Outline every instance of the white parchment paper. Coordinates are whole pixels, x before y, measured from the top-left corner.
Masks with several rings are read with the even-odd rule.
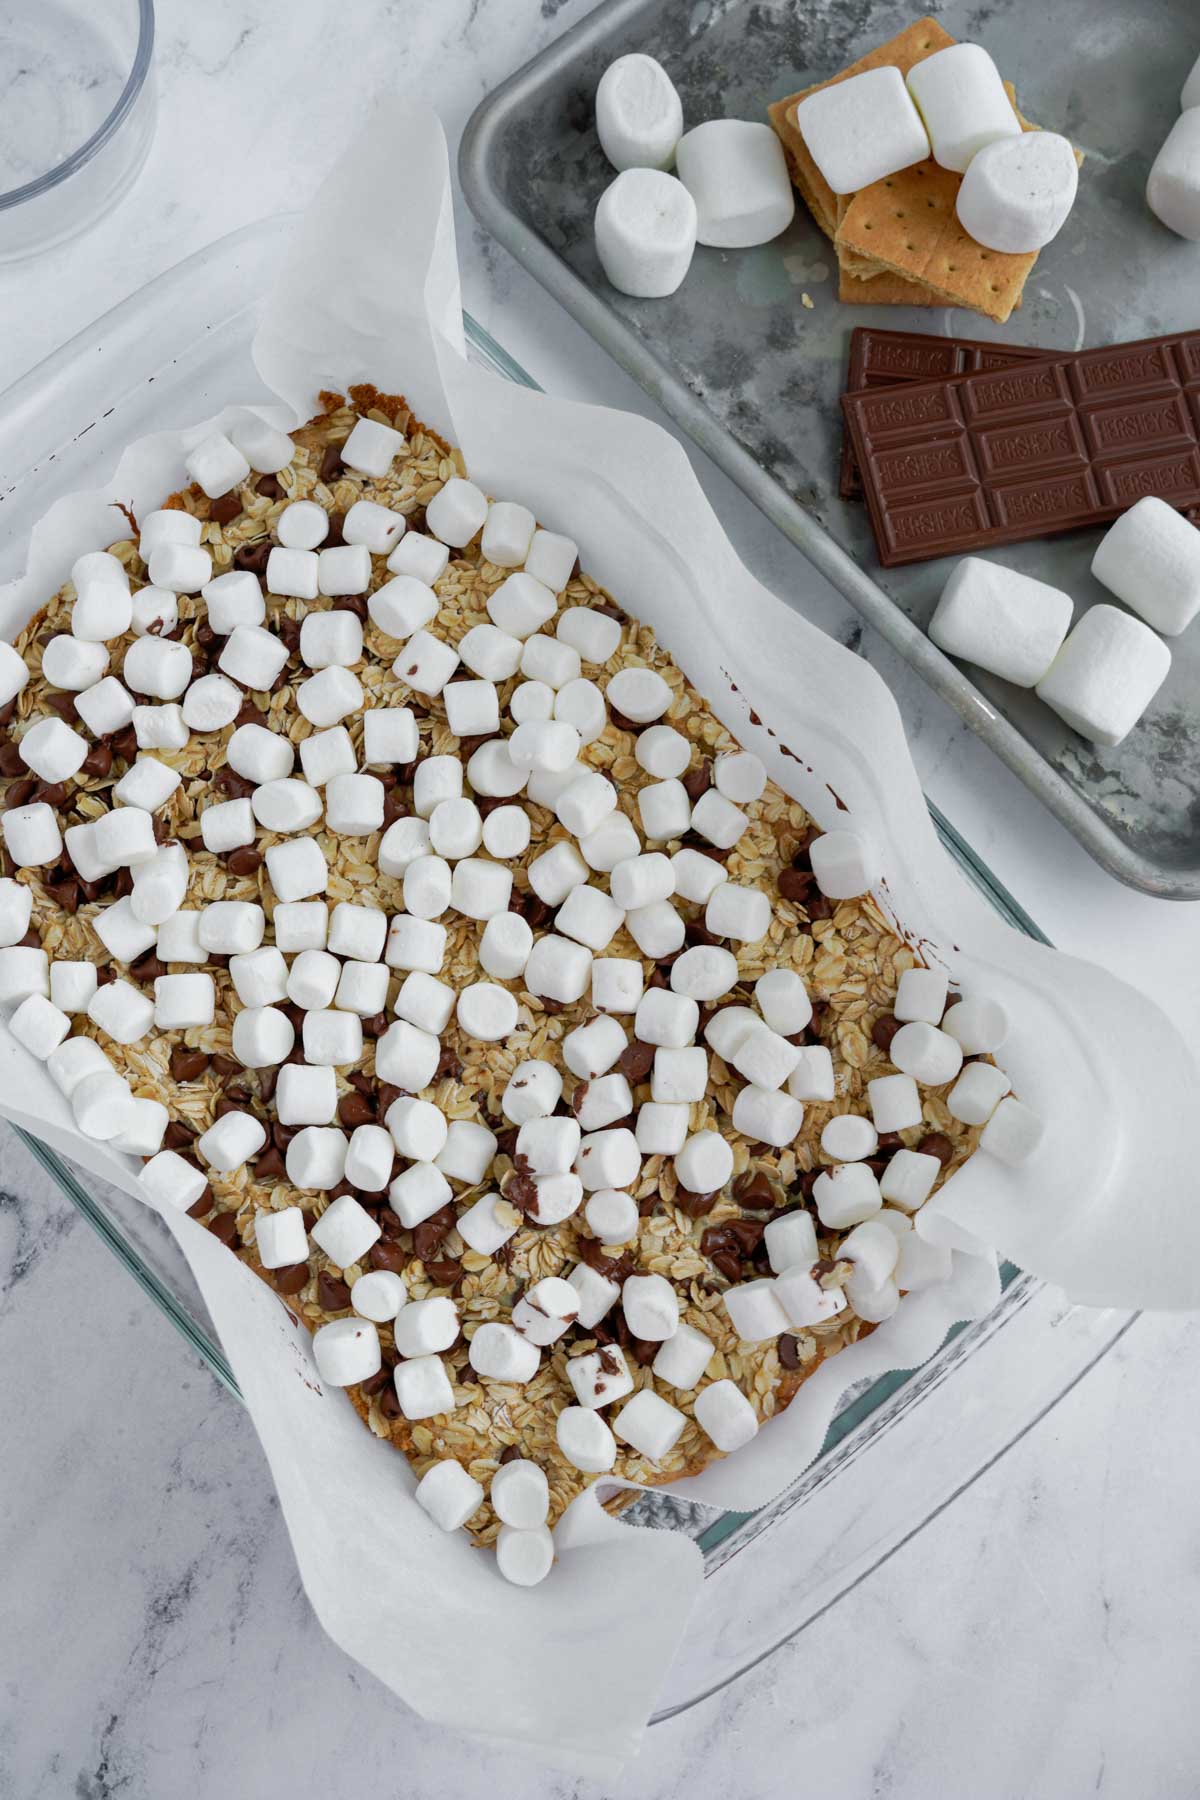
[[[904,1301],[894,1319],[817,1371],[787,1412],[742,1451],[675,1490],[714,1505],[751,1509],[775,1496],[814,1456],[847,1384],[925,1360],[956,1320],[981,1316],[997,1299],[996,1252],[1091,1304],[1200,1305],[1200,1217],[1188,1173],[1196,1062],[1166,1018],[1123,982],[1010,931],[960,875],[936,841],[892,698],[876,674],[764,589],[738,561],[675,439],[647,420],[519,389],[464,360],[446,145],[436,118],[421,105],[384,101],[311,201],[254,345],[258,367],[281,401],[270,416],[288,425],[313,413],[317,391],[365,381],[406,395],[418,414],[462,447],[472,476],[491,492],[528,503],[542,523],[577,539],[586,569],[654,630],[720,717],[825,827],[851,822],[880,841],[886,873],[882,896],[928,960],[947,966],[964,989],[999,997],[1015,1024],[1001,1058],[1017,1089],[1049,1122],[1039,1154],[1019,1172],[976,1156],[919,1216],[921,1231],[954,1247],[952,1280]],[[322,1390],[304,1332],[272,1293],[193,1220],[166,1220],[196,1276],[267,1453],[308,1595],[330,1636],[423,1715],[591,1774],[610,1774],[634,1750],[702,1578],[699,1554],[690,1540],[615,1523],[585,1494],[562,1523],[553,1578],[532,1592],[506,1587],[489,1556],[434,1528],[414,1502],[408,1464],[365,1431],[342,1393]],[[239,408],[130,446],[101,489],[59,500],[33,536],[26,577],[0,592],[0,630],[10,636],[63,580],[75,555],[110,541],[113,499],[147,510],[180,484],[187,447]],[[136,1192],[133,1162],[80,1137],[43,1070],[0,1031],[0,1109],[94,1172]]]

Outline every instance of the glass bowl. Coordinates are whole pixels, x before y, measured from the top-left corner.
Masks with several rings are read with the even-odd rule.
[[[23,259],[91,227],[122,197],[143,166],[154,132],[156,108],[152,70],[155,24],[153,0],[0,0],[0,263]]]

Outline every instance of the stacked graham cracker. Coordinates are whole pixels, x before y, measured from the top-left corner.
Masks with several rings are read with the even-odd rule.
[[[819,226],[834,244],[840,268],[839,299],[845,303],[921,306],[952,305],[972,309],[1003,323],[1020,303],[1023,286],[1036,260],[1036,253],[1013,255],[988,250],[971,238],[957,221],[955,202],[961,177],[928,158],[854,194],[834,195],[817,168],[793,119],[796,104],[811,94],[866,71],[891,64],[905,76],[916,63],[956,42],[934,19],[925,16],[827,81],[778,100],[768,107],[769,118],[782,143],[794,183]]]

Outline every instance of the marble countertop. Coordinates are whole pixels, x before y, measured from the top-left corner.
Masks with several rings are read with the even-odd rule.
[[[829,1800],[917,1800],[969,1792],[974,1800],[1199,1794],[1192,1616],[1200,1595],[1192,1358],[1200,1358],[1200,1319],[1144,1318],[1056,1408],[930,1526],[794,1642],[715,1698],[649,1733],[639,1760],[605,1789],[520,1764],[423,1724],[325,1640],[300,1589],[278,1506],[247,1419],[117,1265],[14,1138],[0,1135],[0,1424],[8,1479],[1,1483],[0,1793],[28,1800],[163,1800],[356,1792],[481,1796],[498,1779],[535,1796],[781,1796],[801,1790]],[[292,0],[285,14],[268,0],[159,0],[159,135],[140,182],[97,231],[27,264],[0,269],[1,380],[10,381],[144,282],[224,231],[303,201],[361,115],[363,95],[388,82],[438,105],[453,143],[481,94],[588,10],[588,0],[363,0],[335,11],[326,0]],[[899,698],[925,788],[1059,945],[1106,964],[1156,996],[1191,1039],[1200,1025],[1200,963],[1193,910],[1151,901],[1114,884],[718,472],[693,459],[743,558],[778,592],[804,592],[806,612],[877,665]],[[652,405],[459,208],[465,303],[546,387],[656,415]]]

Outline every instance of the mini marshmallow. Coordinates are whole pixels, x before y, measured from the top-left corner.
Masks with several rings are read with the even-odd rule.
[[[741,1341],[750,1343],[761,1342],[787,1331],[788,1321],[776,1293],[774,1281],[767,1279],[759,1279],[733,1286],[726,1290],[723,1299],[727,1314]]]
[[[713,934],[739,942],[760,942],[770,929],[772,910],[769,896],[761,889],[742,886],[727,880],[715,889],[706,906],[704,921],[706,929]]]
[[[203,676],[189,686],[184,696],[182,708],[178,710],[185,727],[198,732],[216,731],[233,722],[241,708],[244,698],[240,689],[224,675],[214,673]],[[148,741],[139,729],[139,744]],[[149,709],[137,708],[135,716],[146,713]],[[157,712],[164,713],[170,709],[160,708]],[[184,742],[188,736],[185,729]],[[183,747],[172,744],[168,747]]]
[[[328,907],[322,900],[276,904],[273,916],[273,927],[277,947],[288,953],[325,947],[328,925]]]
[[[720,885],[728,880],[727,872],[717,861],[694,849],[683,848],[670,857],[676,894],[681,898],[694,904],[705,905]]]
[[[391,1323],[405,1303],[407,1292],[403,1278],[391,1270],[378,1269],[357,1277],[351,1287],[351,1304],[358,1314],[377,1323]]]
[[[714,1130],[705,1130],[690,1136],[675,1157],[675,1172],[681,1186],[691,1193],[712,1194],[723,1188],[733,1173],[734,1161],[732,1149],[727,1140]]]
[[[1001,1100],[982,1131],[979,1142],[979,1148],[1010,1166],[1020,1166],[1038,1149],[1045,1130],[1044,1123],[1030,1108],[1014,1098],[1006,1097]]]
[[[485,1499],[484,1489],[459,1462],[451,1458],[444,1458],[431,1466],[417,1485],[414,1497],[433,1522],[444,1531],[454,1531],[465,1525]],[[372,1279],[368,1275],[360,1280]]]
[[[376,1045],[376,1072],[379,1079],[412,1092],[418,1092],[431,1083],[439,1062],[441,1049],[439,1039],[399,1019],[391,1025]]]
[[[957,42],[914,64],[906,76],[908,90],[920,113],[935,160],[941,166],[961,174],[969,170],[974,158],[988,146],[1004,139],[1019,139],[1023,129],[992,58],[980,44]],[[1040,245],[1030,244],[1022,247],[1033,251]]]
[[[331,1007],[341,972],[341,965],[337,958],[323,949],[305,949],[295,956],[287,975],[287,999],[304,1010],[323,1010]]]
[[[904,1025],[895,1033],[887,1052],[890,1061],[906,1075],[926,1086],[941,1086],[955,1079],[962,1065],[962,1048],[953,1036],[923,1021],[915,1021]]]
[[[333,908],[328,927],[328,949],[335,954],[366,962],[376,962],[383,951],[388,925],[387,916],[376,907],[356,905],[342,901]]]
[[[488,516],[489,506],[487,499],[475,484],[463,478],[451,477],[426,506],[426,524],[429,532],[442,542],[455,548],[463,548],[479,533]]]
[[[812,1005],[801,977],[793,971],[781,968],[768,971],[757,979],[754,989],[755,1001],[767,1025],[785,1037],[790,1037],[805,1029],[812,1017]]]
[[[923,1121],[922,1104],[915,1080],[910,1075],[900,1074],[875,1078],[868,1082],[868,1097],[876,1130],[881,1135],[898,1132],[920,1125]]]
[[[536,679],[525,679],[515,689],[509,701],[508,712],[515,724],[551,719],[554,715],[555,691],[547,683]]]
[[[211,976],[203,972],[185,973],[155,977],[154,1024],[159,1031],[166,1031],[211,1026],[215,1015],[215,985]]]
[[[221,954],[243,953],[259,948],[265,932],[265,915],[262,907],[256,903],[240,901],[221,901],[211,903],[200,910],[198,929],[199,942],[206,951]]]
[[[8,1022],[12,1037],[38,1059],[44,1061],[58,1048],[71,1030],[71,1020],[67,1013],[41,994],[31,993],[23,999]]]
[[[186,894],[189,878],[188,858],[181,843],[171,842],[160,847],[153,858],[133,868],[133,891],[130,901],[131,912],[139,921],[156,927],[178,911]]]
[[[294,453],[294,447],[288,435],[272,426],[257,415],[248,413],[240,422],[231,428],[229,435],[236,448],[247,462],[251,470],[260,474],[277,474],[291,463]]]
[[[166,700],[174,700],[184,693],[192,679],[194,665],[191,652],[181,643],[153,636],[138,637],[125,653],[122,671],[126,685],[132,692]],[[245,627],[238,630],[257,630],[257,627]]]
[[[418,692],[427,696],[438,696],[459,664],[458,652],[442,640],[422,629],[414,632],[392,666],[393,674]]]
[[[536,522],[533,514],[524,506],[514,502],[499,501],[490,504],[484,524],[480,546],[482,557],[487,561],[499,567],[516,568],[524,563],[529,550]]]
[[[93,927],[112,960],[126,964],[135,961],[155,942],[156,931],[153,923],[138,919],[132,908],[131,895],[124,898],[99,912],[93,921]]]
[[[459,1028],[468,1038],[483,1042],[499,1042],[505,1040],[517,1029],[518,1009],[516,998],[503,988],[490,983],[480,982],[469,985],[459,993],[456,1015]]]
[[[635,1136],[638,1149],[645,1156],[673,1156],[682,1150],[687,1136],[690,1109],[687,1105],[676,1103],[663,1103],[651,1101],[643,1104],[638,1111]],[[603,1079],[620,1081],[625,1078],[617,1076]],[[591,1087],[586,1098],[591,1099]]]
[[[300,684],[295,691],[296,703],[301,713],[315,727],[322,729],[337,725],[347,715],[360,713],[363,707],[363,690],[358,677],[344,667],[333,665],[323,669]]]
[[[344,726],[339,725],[324,731],[315,732],[300,741],[299,750],[304,777],[311,787],[320,788],[336,776],[354,773],[358,764],[352,742]],[[365,718],[381,716],[369,712],[364,718],[364,740],[367,736]],[[414,752],[415,756],[415,726],[414,722]]]
[[[152,511],[142,519],[139,536],[139,552],[144,562],[148,562],[150,553],[162,543],[176,543],[195,548],[199,546],[202,532],[202,521],[197,517],[181,509],[171,508]]]
[[[408,448],[402,433],[369,418],[359,418],[341,449],[340,458],[344,467],[364,475],[381,479],[389,473],[393,460]]]
[[[431,1102],[405,1095],[394,1101],[387,1111],[385,1123],[397,1151],[409,1161],[432,1163],[441,1152],[447,1142],[448,1124],[441,1110]]]
[[[761,1022],[749,1029],[727,1061],[748,1081],[760,1087],[773,1089],[782,1087],[795,1067],[799,1057],[799,1048]]]
[[[581,1079],[590,1080],[604,1074],[613,1066],[628,1044],[625,1030],[615,1019],[601,1015],[568,1033],[562,1043],[563,1060],[569,1070]]]
[[[991,1063],[973,1062],[965,1067],[961,1076],[946,1098],[947,1109],[952,1117],[967,1125],[984,1125],[989,1120],[1002,1098],[1009,1093],[1011,1085],[1008,1077]]]
[[[611,677],[606,687],[606,697],[610,706],[636,724],[648,724],[662,716],[671,703],[671,691],[664,679],[653,670],[639,667],[629,667],[621,670]]]
[[[552,532],[540,529],[535,531],[526,554],[523,559],[525,572],[556,594],[561,593],[569,581],[578,561],[578,546],[573,540]]]
[[[486,1322],[477,1328],[471,1340],[468,1355],[471,1368],[483,1378],[523,1385],[534,1377],[540,1364],[540,1350],[507,1323]]]
[[[134,1098],[126,1080],[110,1070],[84,1076],[73,1091],[71,1101],[76,1125],[86,1136],[102,1141],[111,1142],[131,1128],[137,1119]],[[162,1183],[162,1187],[174,1189],[172,1193],[165,1193],[160,1197],[183,1210],[197,1199],[206,1186],[203,1176],[184,1162],[183,1167],[189,1170],[188,1179]]]
[[[624,922],[625,914],[611,898],[600,890],[586,885],[579,885],[570,892],[557,914],[554,924],[560,933],[585,945],[594,952],[604,951]]]
[[[527,922],[519,915],[500,910],[488,920],[479,945],[479,960],[485,971],[500,980],[512,980],[522,975],[533,945],[533,933]]]
[[[373,623],[387,636],[404,643],[437,616],[438,599],[428,585],[411,576],[401,575],[386,583],[371,595],[368,602],[368,614]]]
[[[278,899],[286,903],[325,893],[327,887],[328,871],[325,855],[319,843],[312,838],[299,838],[268,847],[264,854],[271,885]]]
[[[363,629],[361,621],[349,610],[333,610],[328,612],[308,614],[301,624],[300,643],[301,658],[307,667],[317,670],[333,666],[350,667],[362,658]],[[322,557],[340,553],[332,551],[322,553]]]
[[[530,575],[523,571],[508,576],[488,598],[486,605],[489,617],[496,628],[515,639],[524,640],[535,633],[554,616],[557,602],[553,593]]]
[[[598,1410],[633,1392],[634,1382],[622,1350],[616,1345],[609,1345],[602,1350],[571,1358],[566,1364],[566,1372],[580,1405],[590,1410]],[[573,1271],[570,1279],[574,1282],[577,1271]],[[615,1284],[608,1283],[616,1293]]]
[[[262,1148],[267,1138],[266,1127],[249,1112],[232,1111],[223,1114],[197,1140],[196,1148],[202,1159],[219,1173],[229,1173],[239,1168]],[[203,977],[178,977],[177,980],[195,980]]]
[[[276,946],[263,946],[253,952],[231,956],[229,971],[239,998],[244,1006],[263,1006],[288,998],[288,968],[283,956]]]
[[[858,1272],[854,1270],[846,1281],[845,1295],[859,1317],[870,1323],[878,1323],[892,1316],[899,1304],[899,1293],[896,1283],[890,1279],[876,1288],[870,1287]]]
[[[490,1170],[499,1142],[494,1133],[476,1121],[454,1120],[449,1122],[445,1144],[434,1160],[440,1171],[450,1179],[472,1187],[481,1181]]]
[[[1040,129],[995,140],[973,156],[954,202],[958,220],[968,235],[987,248],[1002,253],[1028,254],[1039,251],[1057,235],[1074,205],[1078,183],[1078,166],[1073,148],[1064,136]]]
[[[50,983],[50,1000],[66,1014],[84,1013],[97,988],[98,978],[96,965],[88,961],[76,961],[60,960],[51,964],[49,973]]]
[[[508,860],[521,856],[529,846],[531,830],[528,814],[519,806],[507,805],[494,808],[483,821],[482,836],[484,846],[492,857]]]
[[[345,515],[342,526],[342,537],[345,544],[362,546],[372,555],[387,556],[397,547],[406,530],[406,521],[403,515],[375,502],[360,499],[353,504]]]
[[[641,298],[663,297],[675,293],[688,272],[697,240],[697,212],[695,202],[683,183],[661,171],[641,167],[623,170],[603,193],[595,211],[594,232],[597,257],[608,280],[622,293]]]
[[[930,156],[929,135],[898,68],[888,64],[833,83],[801,100],[790,115],[820,173],[835,194],[851,194]]]
[[[425,1356],[406,1361],[398,1362],[393,1371],[393,1383],[403,1416],[410,1420],[420,1420],[452,1411],[455,1405],[452,1385],[440,1357]]]
[[[838,1259],[852,1261],[865,1287],[872,1289],[879,1287],[890,1278],[895,1268],[899,1252],[898,1238],[884,1221],[872,1219],[854,1227],[838,1247]]]
[[[755,803],[761,796],[766,784],[766,772],[760,758],[744,750],[718,755],[714,767],[714,777],[717,788],[725,797],[740,806]]]
[[[740,1090],[731,1115],[734,1129],[746,1137],[777,1147],[782,1147],[794,1141],[803,1123],[804,1109],[800,1102],[779,1090],[752,1084]]]
[[[810,1270],[817,1262],[819,1253],[815,1228],[811,1215],[803,1210],[797,1210],[769,1220],[765,1227],[763,1237],[772,1270],[779,1275],[790,1269]]]
[[[822,1131],[820,1142],[822,1152],[832,1160],[840,1162],[856,1162],[873,1156],[878,1146],[878,1135],[872,1123],[860,1115],[847,1113],[837,1115],[828,1121]]]
[[[232,1053],[245,1067],[258,1068],[271,1067],[282,1062],[290,1055],[295,1043],[295,1031],[288,1017],[275,1007],[244,1008],[235,1018],[232,1030]]]
[[[508,1082],[501,1100],[502,1113],[510,1122],[519,1126],[536,1117],[547,1116],[554,1112],[562,1093],[562,1076],[555,1067],[547,1062],[530,1060],[518,1064]]]
[[[408,530],[388,557],[387,566],[390,573],[411,575],[430,587],[437,582],[445,571],[449,558],[449,548],[432,537]]]
[[[898,1290],[906,1292],[916,1291],[949,1279],[952,1272],[952,1260],[949,1248],[929,1243],[914,1230],[908,1229],[898,1234],[899,1255],[892,1280]],[[908,1221],[897,1215],[897,1223],[907,1225]]]
[[[586,865],[573,846],[563,839],[534,859],[528,869],[530,886],[535,894],[549,907],[561,906],[573,889],[586,883],[588,871]]]
[[[595,958],[592,965],[591,996],[593,1004],[599,1011],[614,1014],[630,1014],[635,1012],[643,997],[644,987],[641,962],[626,958]]]
[[[850,830],[835,830],[813,839],[808,848],[811,867],[821,893],[832,900],[864,896],[878,879],[879,871],[875,847],[863,834]]]
[[[633,1109],[633,1097],[628,1080],[623,1074],[611,1073],[593,1079],[576,1091],[574,1103],[576,1116],[584,1130],[590,1132],[597,1131],[628,1117]],[[639,1148],[648,1149],[639,1140]]]
[[[555,804],[555,810],[560,821],[573,835],[581,839],[589,837],[613,812],[617,803],[616,789],[606,777],[593,770],[577,776],[563,789]]]
[[[89,1074],[112,1074],[112,1067],[106,1054],[95,1040],[85,1037],[69,1038],[47,1058],[47,1071],[66,1098],[70,1099],[80,1082]]]
[[[813,1199],[820,1221],[826,1228],[839,1230],[862,1222],[878,1213],[883,1205],[878,1179],[863,1161],[842,1164],[817,1176],[813,1186]]]
[[[521,671],[528,681],[539,681],[556,691],[581,677],[581,660],[577,651],[561,640],[538,633],[530,636],[525,641],[522,654]]]
[[[479,677],[493,683],[507,681],[519,669],[523,648],[521,640],[489,623],[482,623],[471,628],[459,642],[459,650],[462,663]]]
[[[880,1188],[883,1199],[907,1213],[916,1212],[929,1195],[942,1169],[941,1160],[931,1155],[903,1148],[894,1152],[888,1162],[880,1179]]]
[[[586,1221],[590,1230],[606,1246],[620,1245],[632,1242],[637,1236],[640,1217],[636,1200],[628,1193],[615,1189],[600,1189],[590,1195],[584,1209]]]
[[[96,737],[110,736],[131,724],[135,706],[133,697],[118,679],[107,675],[93,686],[79,693],[74,704],[76,712]]]
[[[252,469],[246,458],[229,437],[219,432],[214,432],[200,441],[185,460],[185,469],[190,479],[198,484],[209,498],[220,498],[248,479]]]
[[[153,1156],[140,1172],[138,1186],[154,1204],[185,1212],[204,1194],[207,1183],[202,1172],[175,1152],[164,1150]],[[99,1079],[106,1082],[110,1080],[116,1085],[119,1078],[104,1076]]]
[[[599,665],[607,663],[619,647],[621,636],[621,626],[619,621],[591,607],[570,607],[561,612],[556,625],[556,636],[576,649],[584,662]]]
[[[263,1267],[271,1270],[286,1267],[293,1267],[308,1260],[308,1241],[301,1207],[291,1205],[278,1210],[260,1211],[255,1216],[255,1245]]]
[[[217,635],[228,636],[239,626],[262,626],[266,616],[265,601],[258,578],[251,571],[234,569],[226,572],[205,583],[201,591],[207,607],[208,624]]]
[[[659,851],[632,856],[615,865],[610,872],[610,891],[617,906],[627,910],[642,909],[670,898],[674,892],[675,878],[671,860]]]
[[[72,609],[71,626],[72,635],[84,642],[105,642],[119,637],[129,629],[132,617],[132,600],[127,588],[103,581],[86,584],[80,591]],[[207,553],[202,552],[161,550],[155,554],[158,559],[176,554],[182,558],[201,557],[208,563]]]
[[[609,1427],[596,1411],[582,1406],[568,1406],[559,1413],[555,1421],[556,1439],[560,1452],[567,1463],[584,1473],[602,1473],[611,1470],[615,1462],[617,1450],[616,1442]]]
[[[620,1297],[620,1287],[585,1263],[579,1263],[566,1277],[579,1296],[579,1312],[578,1325],[589,1332],[605,1317]]]
[[[637,53],[620,56],[606,68],[595,93],[596,130],[602,150],[617,171],[635,168],[663,170],[670,168],[683,130],[682,102],[672,82],[659,62],[647,55]]]
[[[447,754],[438,756],[427,756],[419,762],[414,775],[414,810],[422,817],[428,819],[438,804],[445,800],[461,797],[463,790],[462,766],[457,757]]]
[[[370,835],[382,828],[384,817],[385,791],[382,782],[372,775],[355,773],[332,776],[325,786],[326,827],[336,834],[362,837]]]
[[[522,1216],[496,1193],[485,1195],[457,1219],[457,1228],[467,1246],[482,1255],[490,1257],[514,1236]]]
[[[641,1169],[641,1153],[634,1133],[627,1128],[619,1127],[592,1132],[583,1137],[576,1167],[585,1191],[592,1192],[606,1187],[627,1188],[638,1179]]]
[[[480,746],[471,756],[466,767],[466,777],[471,787],[477,794],[487,797],[510,797],[519,792],[529,779],[529,770],[514,763],[510,755],[506,740],[492,739]]]
[[[353,1193],[340,1193],[335,1202],[326,1208],[308,1235],[338,1269],[347,1269],[360,1261],[380,1238],[380,1229],[369,1212],[354,1199]],[[302,1138],[320,1139],[317,1156],[328,1156],[331,1163],[345,1163],[345,1138],[340,1130],[330,1130],[320,1125],[309,1125],[308,1129],[296,1133],[287,1150]],[[291,1160],[288,1156],[288,1179],[291,1179]]]
[[[278,517],[275,528],[278,541],[285,548],[306,551],[315,551],[328,535],[329,519],[326,509],[310,499],[285,504]]]
[[[651,1091],[652,1100],[665,1103],[694,1103],[704,1098],[708,1077],[708,1056],[702,1045],[675,1049],[664,1047],[656,1050],[652,1068]]]
[[[159,924],[156,942],[156,953],[160,960],[167,963],[191,963],[202,964],[208,962],[208,952],[201,945],[199,939],[200,911],[179,911]]]
[[[999,1003],[985,997],[973,997],[969,995],[950,1007],[942,1021],[942,1029],[956,1039],[967,1056],[993,1053],[1005,1042],[1008,1031],[1007,1013]]]
[[[44,782],[60,783],[77,773],[90,750],[89,741],[56,716],[47,716],[38,719],[24,734],[18,742],[18,752],[28,768]]]
[[[966,557],[953,568],[929,625],[930,638],[949,655],[968,661],[1022,687],[1033,687],[1046,674],[1070,626],[1073,604],[1070,596],[1045,583],[982,557]]]
[[[499,711],[497,689],[491,681],[479,680],[453,682],[444,691],[447,723],[452,734],[458,737],[485,736],[499,730]]]
[[[557,773],[567,770],[575,763],[580,747],[579,733],[564,721],[532,720],[518,725],[508,740],[509,755],[516,766]]]
[[[674,1334],[662,1344],[651,1365],[653,1374],[661,1381],[681,1391],[690,1391],[695,1389],[712,1358],[714,1346],[707,1336],[684,1322],[680,1322]]]
[[[552,1276],[541,1279],[533,1284],[513,1309],[513,1325],[525,1336],[540,1347],[546,1347],[558,1341],[578,1316],[578,1296],[575,1289],[564,1279]]]
[[[294,766],[295,756],[290,741],[257,724],[250,723],[239,726],[232,734],[226,747],[227,760],[235,772],[257,785],[289,776]]]
[[[147,567],[151,585],[179,593],[198,593],[213,576],[212,559],[209,550],[174,544],[163,544],[152,552]],[[132,605],[129,606],[128,620],[132,618]],[[118,631],[107,633],[111,636],[121,635]],[[72,628],[76,629],[73,615]],[[75,635],[85,635],[77,630]]]
[[[457,1307],[448,1297],[434,1296],[421,1300],[410,1301],[397,1316],[394,1328],[395,1346],[402,1356],[413,1357],[435,1354],[449,1348],[458,1336],[460,1323]]]
[[[155,811],[165,804],[181,783],[181,778],[177,771],[152,756],[141,756],[129,766],[126,773],[112,789],[113,798],[123,805],[138,807],[149,812]]]
[[[535,941],[527,960],[524,975],[524,984],[530,994],[570,1005],[582,997],[589,985],[592,961],[592,954],[586,947],[553,933],[548,933]]]
[[[638,1039],[655,1047],[682,1048],[693,1043],[699,1020],[699,1008],[695,999],[663,989],[652,988],[647,990],[636,1009],[635,1034]]]
[[[9,946],[16,945],[29,929],[32,910],[32,890],[8,877],[0,879],[0,945]]]
[[[138,706],[133,709],[132,721],[139,748],[177,750],[186,747],[189,735],[189,727],[182,707],[175,703],[156,707]],[[231,688],[240,706],[242,696],[222,676],[204,678],[224,688]],[[200,684],[194,684],[189,694]]]
[[[622,1287],[622,1308],[627,1326],[634,1337],[653,1342],[662,1342],[672,1337],[679,1327],[679,1300],[674,1286],[664,1275],[651,1274],[627,1276]]]
[[[117,979],[98,989],[87,1007],[87,1017],[115,1042],[122,1045],[130,1045],[143,1039],[153,1027],[155,1006],[139,989],[123,979]]]
[[[335,1010],[313,1009],[306,1012],[302,1026],[304,1057],[309,1063],[343,1067],[356,1063],[362,1055],[363,1039],[362,1021],[356,1014]]]
[[[938,1025],[947,1006],[948,978],[944,972],[915,966],[901,973],[892,1010],[894,1017],[904,1023],[917,1021]]]
[[[530,1530],[521,1530],[502,1524],[495,1545],[496,1567],[507,1582],[524,1587],[536,1586],[549,1574],[554,1562],[554,1540],[546,1525]]]
[[[126,807],[106,814],[95,821],[94,844],[97,856],[111,868],[123,866],[131,868],[154,859],[158,848],[150,814],[141,808]],[[18,815],[8,813],[4,821]]]
[[[1151,168],[1146,190],[1147,204],[1164,225],[1181,236],[1192,241],[1200,240],[1200,116],[1200,106],[1193,105],[1184,111],[1172,127]]]
[[[281,780],[265,782],[255,789],[249,801],[254,819],[265,829],[278,834],[303,831],[320,819],[322,810],[321,796],[304,781],[290,777]]]
[[[792,1328],[806,1328],[834,1317],[845,1309],[845,1299],[839,1288],[824,1288],[815,1275],[802,1268],[795,1267],[785,1271],[775,1278],[775,1293]]]
[[[128,1154],[148,1158],[156,1154],[161,1148],[166,1129],[170,1121],[167,1109],[159,1102],[146,1098],[133,1097],[133,1121],[111,1140],[113,1147]]]
[[[693,1410],[696,1421],[718,1449],[727,1454],[735,1451],[753,1438],[758,1431],[758,1420],[753,1405],[731,1379],[722,1379],[703,1388],[697,1395]]]
[[[404,904],[407,911],[418,918],[429,920],[438,919],[451,905],[453,877],[450,865],[440,856],[427,855],[414,858],[406,867],[403,877]]]
[[[1200,532],[1187,518],[1157,496],[1145,496],[1119,517],[1103,536],[1091,562],[1092,574],[1160,633],[1172,637],[1184,631],[1200,610]]]
[[[275,546],[269,553],[265,578],[267,590],[274,595],[312,600],[316,599],[319,591],[319,558],[314,551]]]
[[[313,1357],[321,1380],[330,1386],[345,1388],[365,1381],[378,1374],[382,1365],[382,1354],[376,1326],[371,1322],[351,1317],[329,1321],[317,1329],[312,1338]]]
[[[110,665],[107,647],[103,642],[89,642],[68,634],[59,634],[48,642],[42,652],[42,675],[51,686],[68,691],[79,692],[94,685],[102,679]],[[10,683],[2,679],[4,671],[0,662],[0,692]],[[28,672],[22,660],[21,665],[28,679]]]
[[[413,863],[430,854],[431,842],[428,824],[422,817],[405,816],[398,819],[384,833],[378,852],[378,866],[381,874],[393,877],[402,876]]]
[[[710,788],[700,797],[692,811],[690,827],[719,849],[730,849],[736,846],[749,824],[746,815],[715,788]]]

